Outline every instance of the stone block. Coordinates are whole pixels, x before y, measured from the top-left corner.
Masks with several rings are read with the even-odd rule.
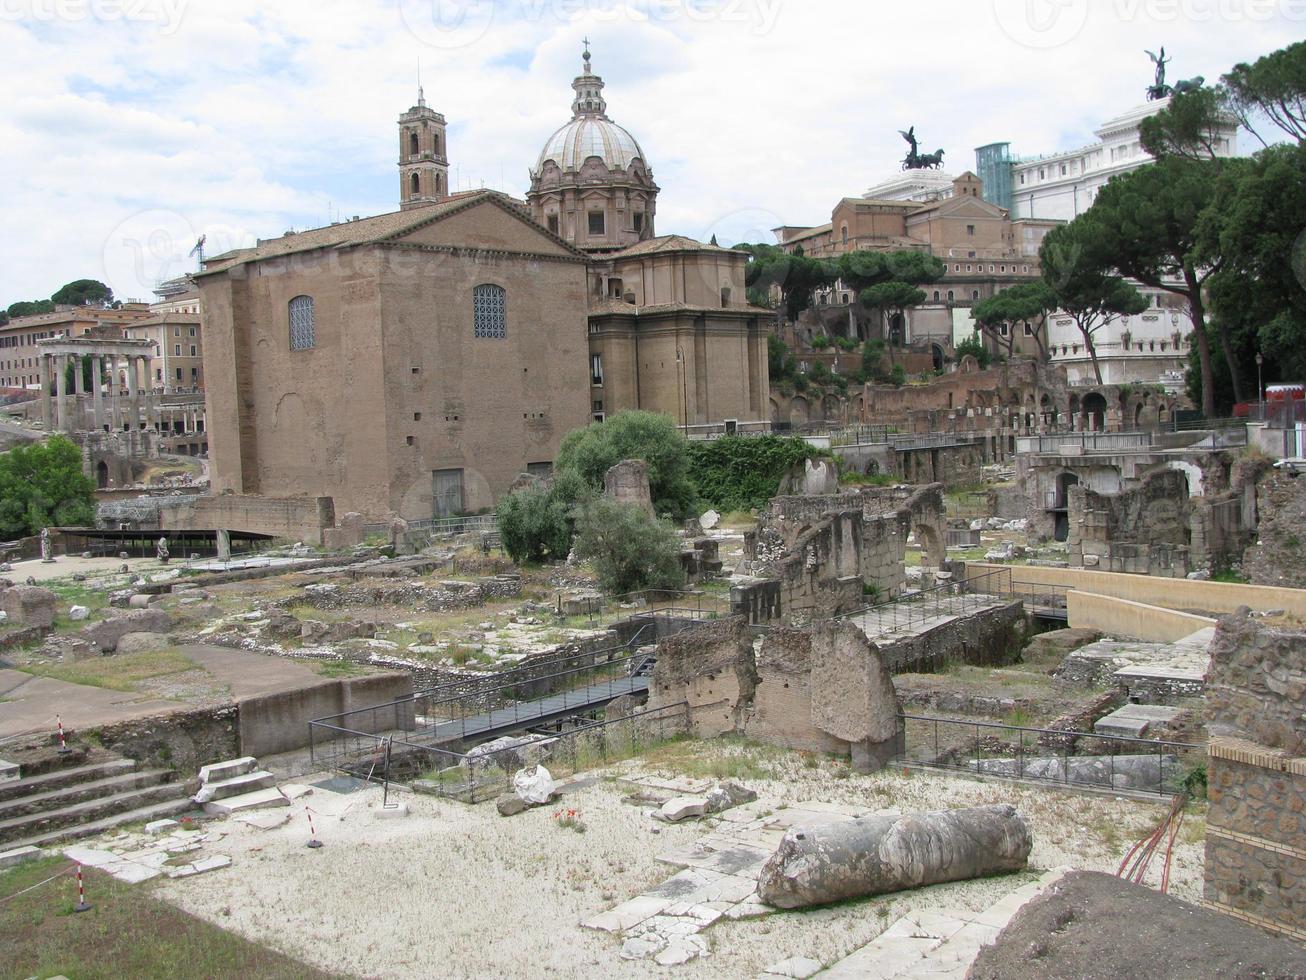
[[[90,611],[87,607],[79,605],[73,605],[69,610],[68,616],[70,621],[77,622],[86,621],[89,617]]]
[[[0,592],[0,604],[7,615],[7,621],[20,626],[49,628],[53,626],[59,599],[54,591],[33,586],[16,586]]]
[[[170,646],[169,638],[165,634],[150,632],[128,633],[120,638],[114,652],[120,654],[126,654],[150,652],[161,650]]]
[[[162,819],[147,823],[145,826],[145,832],[154,835],[169,833],[181,827],[180,821],[171,819]]]
[[[229,797],[225,799],[204,803],[204,811],[212,815],[223,816],[258,809],[290,806],[291,801],[275,788],[271,788]]]
[[[199,769],[198,776],[201,783],[225,780],[254,771],[258,764],[256,759],[252,757],[243,757],[237,759],[229,760],[204,766]]]
[[[649,465],[643,460],[624,460],[609,469],[605,474],[605,496],[617,502],[636,506],[652,517],[656,516],[651,498],[649,479]]]
[[[691,797],[681,796],[675,797],[663,804],[659,811],[661,819],[673,823],[692,817],[699,817],[707,813],[708,799],[701,797]]]
[[[36,846],[26,846],[0,852],[0,870],[11,868],[26,862],[39,859],[45,856],[45,852]]]
[[[0,784],[18,780],[21,776],[21,770],[18,764],[0,760]]]

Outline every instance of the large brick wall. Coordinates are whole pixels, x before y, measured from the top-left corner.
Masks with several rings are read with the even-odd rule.
[[[1289,757],[1249,742],[1216,738],[1209,745],[1208,780],[1209,809],[1207,823],[1204,898],[1208,906],[1278,933],[1306,942],[1306,759]]]
[[[1222,620],[1212,647],[1212,661],[1208,681],[1208,727],[1212,736],[1208,749],[1208,811],[1204,899],[1208,906],[1273,932],[1306,942],[1306,756],[1306,729],[1302,713],[1306,682],[1301,653],[1306,646],[1306,632],[1263,627],[1246,616]]]

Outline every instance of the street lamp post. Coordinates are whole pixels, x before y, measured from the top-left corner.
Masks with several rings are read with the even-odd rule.
[[[1262,412],[1262,418],[1264,418],[1264,412],[1265,394],[1263,382],[1263,373],[1262,368],[1264,359],[1262,353],[1257,352],[1255,359],[1258,371],[1258,394],[1260,399]]]

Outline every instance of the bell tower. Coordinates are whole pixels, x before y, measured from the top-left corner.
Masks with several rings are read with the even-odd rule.
[[[423,89],[419,86],[417,103],[399,118],[400,153],[399,157],[401,210],[407,210],[437,202],[449,194],[445,117],[427,106]]]

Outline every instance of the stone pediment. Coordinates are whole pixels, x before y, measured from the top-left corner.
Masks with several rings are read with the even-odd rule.
[[[530,219],[527,214],[502,203],[492,196],[486,196],[464,208],[435,217],[432,221],[393,236],[388,241],[397,243],[486,249],[563,257],[580,257],[581,253]]]

